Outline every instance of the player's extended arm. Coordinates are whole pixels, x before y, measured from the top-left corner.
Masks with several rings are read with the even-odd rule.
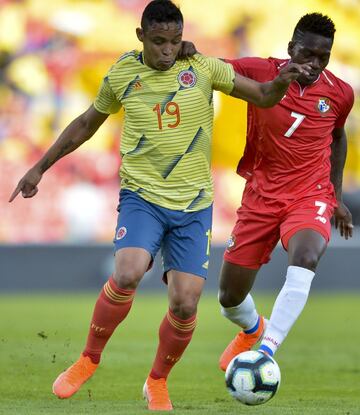
[[[302,72],[307,75],[311,68],[306,64],[300,64],[290,63],[281,70],[276,78],[269,82],[261,83],[251,79],[242,76],[236,73],[234,88],[230,95],[237,98],[240,98],[253,104],[260,107],[270,107],[278,103],[283,97],[292,81],[296,80]]]
[[[334,187],[338,205],[334,213],[335,227],[339,229],[341,235],[347,239],[352,236],[353,232],[352,216],[349,210],[343,202],[342,199],[342,187],[343,171],[346,159],[347,149],[347,140],[346,133],[344,128],[337,128],[333,130],[333,141],[331,147],[331,181]]]
[[[41,179],[43,174],[47,170],[57,161],[66,155],[72,152],[82,144],[93,136],[94,134],[107,118],[108,114],[99,113],[92,104],[89,109],[71,122],[60,135],[56,141],[48,150],[44,155],[23,177],[18,184],[11,196],[8,202],[12,202],[19,193],[22,192],[22,197],[27,198],[32,197],[36,194],[38,190],[37,186]]]

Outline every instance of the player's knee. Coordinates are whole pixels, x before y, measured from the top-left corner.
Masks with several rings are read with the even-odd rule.
[[[196,314],[197,310],[197,307],[198,299],[194,298],[195,297],[191,298],[184,299],[186,298],[177,297],[179,298],[174,298],[171,300],[170,307],[171,311],[179,318],[184,320],[189,318]]]
[[[124,289],[135,289],[139,283],[144,273],[144,271],[138,267],[135,266],[129,267],[124,266],[117,269],[113,275],[113,277],[118,287]]]
[[[241,293],[237,293],[230,290],[220,288],[218,294],[218,299],[221,306],[226,308],[230,307],[234,307],[238,305],[243,302],[246,296]]]
[[[292,265],[308,269],[314,271],[315,271],[318,264],[319,258],[317,254],[311,250],[307,249],[303,249],[295,252],[291,261],[291,265]]]

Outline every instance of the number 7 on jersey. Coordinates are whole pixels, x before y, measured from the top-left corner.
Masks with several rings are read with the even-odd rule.
[[[291,137],[292,135],[295,131],[300,125],[305,118],[305,115],[297,113],[298,112],[291,112],[291,117],[294,117],[295,119],[295,120],[291,126],[286,132],[284,135],[286,137]]]

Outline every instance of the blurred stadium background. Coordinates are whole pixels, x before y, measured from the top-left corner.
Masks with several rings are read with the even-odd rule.
[[[92,288],[111,269],[111,243],[115,225],[118,188],[119,147],[122,125],[122,113],[111,117],[91,140],[74,153],[59,162],[44,176],[39,193],[34,199],[25,200],[20,197],[8,205],[9,196],[24,173],[50,145],[67,123],[88,107],[94,98],[102,77],[114,60],[125,51],[142,47],[135,37],[135,29],[139,24],[141,13],[148,1],[144,0],[0,0],[0,275],[0,290],[13,291],[19,288],[50,287],[45,281],[50,265],[54,281],[78,285]],[[356,95],[355,106],[347,122],[348,156],[344,179],[345,200],[351,208],[356,225],[360,225],[360,49],[357,44],[360,34],[360,9],[358,0],[263,0],[254,2],[242,0],[177,0],[185,17],[184,39],[193,41],[202,53],[218,57],[267,56],[286,57],[287,44],[298,19],[307,12],[320,11],[330,16],[336,24],[337,32],[329,69],[352,85]],[[213,237],[214,263],[212,267],[214,287],[222,249],[232,227],[244,182],[233,172],[244,147],[246,124],[246,104],[218,94],[215,100],[215,119],[213,155],[213,171],[216,192]],[[345,260],[328,253],[328,267],[336,279],[334,268],[345,262],[348,269],[338,271],[356,275],[356,251],[360,246],[358,238],[344,246],[334,237],[334,251],[351,255]],[[284,269],[285,258],[277,252],[273,261]],[[61,284],[53,283],[52,288],[61,289]]]

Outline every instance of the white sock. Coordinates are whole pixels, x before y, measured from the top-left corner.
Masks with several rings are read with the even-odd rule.
[[[257,323],[259,317],[255,307],[255,304],[251,295],[249,293],[243,302],[236,306],[232,307],[221,307],[221,314],[234,323],[246,330],[252,329]]]
[[[306,303],[309,293],[312,281],[315,273],[305,268],[294,266],[289,266],[287,270],[286,280],[274,304],[271,316],[266,328],[263,339],[259,348],[270,354],[274,354],[286,337],[289,331],[302,311]]]

